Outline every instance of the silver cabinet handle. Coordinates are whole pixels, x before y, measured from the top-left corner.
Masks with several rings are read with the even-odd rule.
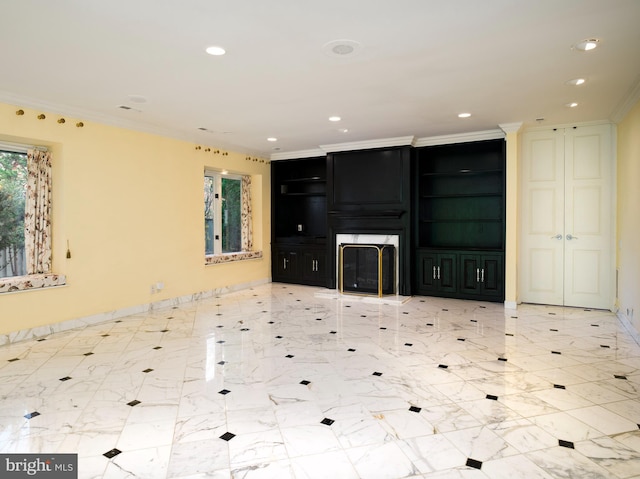
[[[480,282],[480,270],[481,269],[477,268],[476,273],[476,281],[479,282]]]
[[[567,240],[578,239],[578,238],[570,234],[567,234],[566,237]]]
[[[283,269],[287,269],[287,259],[285,258],[283,258]]]
[[[436,274],[436,266],[433,266],[433,278],[434,280],[437,279]]]
[[[481,271],[481,282],[484,282],[484,268],[482,268]]]
[[[555,239],[560,240],[563,238],[562,234],[558,234],[556,235],[551,237],[551,239]]]
[[[439,281],[440,277],[440,268],[438,265],[437,270],[437,278]]]

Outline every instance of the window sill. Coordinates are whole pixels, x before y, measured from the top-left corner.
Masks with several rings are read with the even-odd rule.
[[[252,259],[258,259],[262,258],[262,251],[244,251],[246,252],[225,253],[221,254],[207,255],[205,257],[205,265],[218,264],[226,263],[245,260]]]
[[[66,283],[66,276],[50,273],[46,273],[42,274],[37,274],[13,277],[0,278],[0,294],[4,293],[24,291],[47,288],[65,285]]]

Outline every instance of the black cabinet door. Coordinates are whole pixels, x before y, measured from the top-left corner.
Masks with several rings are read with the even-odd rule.
[[[428,252],[423,251],[418,253],[418,259],[419,263],[418,272],[418,292],[422,294],[453,293],[457,292],[457,283],[456,279],[457,273],[456,262],[456,254]]]
[[[502,254],[460,254],[461,277],[460,292],[466,295],[476,296],[480,299],[499,300],[504,298],[504,273],[503,258]]]
[[[309,250],[302,253],[302,265],[301,269],[302,281],[303,284],[324,286],[326,283],[326,253],[322,250]]]
[[[272,279],[275,281],[291,282],[297,280],[299,276],[298,269],[298,252],[286,249],[275,249],[274,259],[275,261],[272,268]]]

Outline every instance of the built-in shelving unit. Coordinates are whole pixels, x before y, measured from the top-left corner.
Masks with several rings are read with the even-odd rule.
[[[273,281],[325,286],[326,282],[327,190],[326,157],[291,160],[280,160],[271,163],[272,185],[272,277]]]
[[[417,149],[416,154],[415,216],[414,242],[416,249],[416,288],[418,293],[458,297],[469,297],[500,301],[504,296],[503,275],[505,216],[505,156],[503,139],[426,147]]]

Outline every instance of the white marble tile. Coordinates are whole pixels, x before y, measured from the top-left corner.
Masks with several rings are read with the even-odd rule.
[[[482,465],[482,471],[486,473],[491,479],[551,479],[558,476],[552,475],[546,472],[526,457],[522,455],[518,455],[484,462]]]
[[[593,406],[584,408],[567,411],[568,414],[576,418],[607,435],[617,434],[626,432],[637,431],[639,426],[635,423],[611,411],[600,406]]]
[[[399,447],[415,465],[421,473],[425,473],[456,468],[465,465],[467,457],[461,452],[444,436],[440,434],[418,437],[403,440],[398,442]]]
[[[292,458],[291,465],[295,479],[360,479],[358,474],[344,451],[335,451],[321,454]],[[287,476],[274,476],[274,479],[280,479]]]
[[[104,475],[104,479],[118,479],[128,477],[134,477],[144,479],[153,479],[166,476],[171,448],[169,445],[161,447],[155,447],[128,451],[124,451],[120,454],[112,459],[107,466]]]
[[[289,457],[293,458],[301,456],[321,454],[338,450],[342,447],[336,436],[333,432],[331,426],[318,423],[317,425],[310,425],[287,428],[279,428]]]
[[[239,435],[228,441],[229,449],[230,465],[232,470],[252,465],[264,464],[266,462],[281,460],[287,458],[287,452],[282,435],[278,429],[273,430]]]
[[[630,477],[640,472],[640,452],[634,450],[626,447],[621,447],[620,442],[608,437],[603,437],[576,443],[575,447],[577,451],[612,474],[618,477]]]
[[[167,476],[168,478],[189,477],[199,474],[206,474],[209,478],[209,474],[213,474],[217,471],[229,471],[229,449],[227,443],[218,437],[205,439],[203,438],[189,442],[174,443],[171,450]]]
[[[346,453],[361,479],[398,479],[405,478],[416,475],[419,471],[396,442],[388,442],[381,445],[368,446],[348,449]]]
[[[489,426],[495,433],[508,443],[516,448],[519,452],[524,453],[536,450],[544,449],[558,445],[558,439],[530,421],[526,419],[520,419],[493,424]]]
[[[611,474],[605,469],[587,458],[573,449],[562,447],[555,447],[549,449],[536,451],[526,454],[527,459],[546,472],[554,478],[562,478],[571,479],[575,478],[586,479],[607,479],[611,478]]]
[[[575,442],[592,438],[601,437],[603,433],[565,412],[561,412],[551,414],[543,415],[530,418],[532,422],[559,440]]]
[[[488,427],[481,426],[468,429],[444,433],[443,435],[461,451],[467,458],[471,458],[482,462],[518,454],[518,450],[503,439]]]

